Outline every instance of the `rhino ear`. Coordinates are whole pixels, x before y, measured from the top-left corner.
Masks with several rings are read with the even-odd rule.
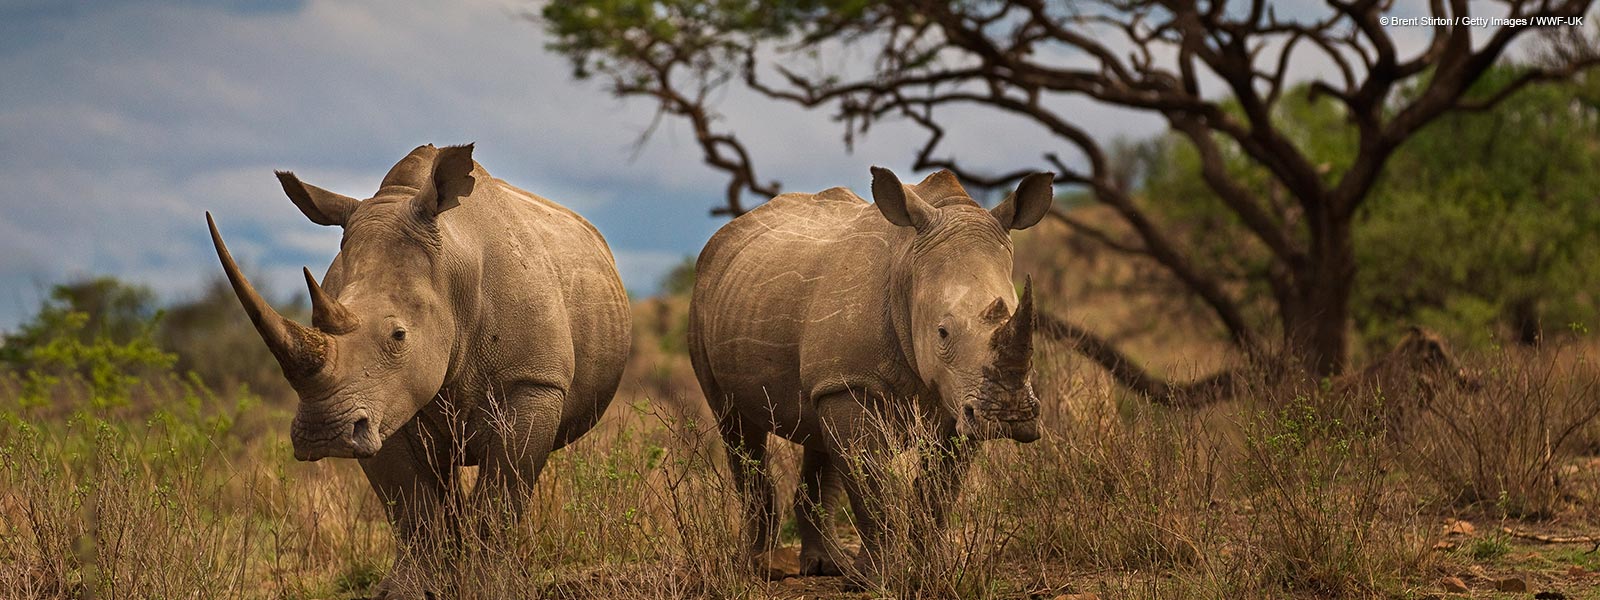
[[[343,226],[359,204],[358,200],[329,191],[302,182],[290,171],[275,171],[276,175],[284,191],[293,202],[312,222],[322,225],[334,225]]]
[[[1017,188],[999,205],[992,209],[991,213],[1005,229],[1022,230],[1037,224],[1048,211],[1054,199],[1053,188],[1054,173],[1041,172],[1029,175],[1020,182]]]
[[[459,198],[470,195],[474,187],[474,181],[471,176],[474,165],[472,154],[474,145],[470,143],[462,146],[451,146],[439,149],[435,155],[430,179],[431,189],[424,189],[417,196],[415,202],[420,213],[428,217],[432,217],[459,204]]]
[[[935,209],[912,191],[908,190],[889,169],[875,166],[871,168],[872,178],[872,192],[875,204],[886,219],[895,225],[916,227],[920,232],[933,219]]]

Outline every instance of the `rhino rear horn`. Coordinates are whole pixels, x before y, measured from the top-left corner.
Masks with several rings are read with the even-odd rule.
[[[226,247],[211,214],[207,212],[207,221],[214,246],[231,286],[257,331],[280,364],[285,375],[292,382],[310,376],[320,370],[326,353],[326,336],[320,332],[303,326],[282,316],[261,297],[243,274]]]
[[[994,301],[988,306],[984,310],[980,315],[981,320],[990,323],[995,323],[1000,322],[1009,317],[1003,298],[996,297]]]
[[[1031,280],[1031,275],[1025,279],[1024,290],[1017,309],[1003,325],[996,330],[992,337],[991,344],[997,354],[997,366],[1005,373],[1020,377],[1026,375],[1031,366],[1031,359],[1033,347],[1032,338],[1036,320]]]
[[[316,329],[331,334],[342,334],[354,330],[359,321],[355,315],[322,289],[308,268],[302,267],[307,284],[312,304],[312,323]]]

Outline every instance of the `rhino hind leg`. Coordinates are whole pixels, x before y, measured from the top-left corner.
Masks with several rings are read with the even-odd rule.
[[[748,556],[755,557],[771,548],[776,516],[774,500],[775,488],[770,478],[767,451],[769,428],[740,418],[736,415],[728,415],[719,420],[719,428],[726,446],[726,453],[736,490],[741,499],[743,520],[743,534],[747,543]]]
[[[834,534],[832,523],[838,500],[843,491],[839,470],[827,448],[806,446],[802,460],[800,484],[796,491],[794,509],[801,541],[800,576],[837,576],[843,573],[840,566],[844,553]]]

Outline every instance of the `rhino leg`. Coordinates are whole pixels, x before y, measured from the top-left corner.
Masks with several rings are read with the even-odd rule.
[[[843,552],[833,534],[832,521],[839,495],[843,492],[841,476],[829,450],[824,447],[807,445],[804,450],[801,468],[800,484],[796,491],[794,509],[801,541],[800,576],[835,576],[843,574],[840,565]]]
[[[474,506],[490,509],[515,521],[520,518],[526,503],[555,443],[566,394],[564,390],[546,385],[529,384],[512,386],[502,395],[503,399],[483,408],[480,445],[481,458],[478,482],[473,491]],[[505,523],[480,523],[503,532]]]
[[[934,538],[942,532],[946,524],[948,507],[958,494],[971,461],[972,442],[954,439],[955,432],[952,426],[949,431],[941,434],[932,451],[921,458],[921,471],[915,485],[924,514],[928,514],[933,527],[931,531],[921,531],[916,533],[930,537],[922,543],[934,543]]]
[[[359,461],[370,484],[382,502],[399,540],[393,567],[380,584],[374,597],[383,599],[422,598],[426,593],[422,568],[428,556],[455,538],[457,522],[446,504],[456,484],[457,470],[451,456],[450,438],[424,425],[419,415],[389,437],[375,456]]]
[[[727,457],[736,489],[741,499],[744,524],[743,532],[748,543],[749,556],[754,557],[769,549],[775,524],[776,512],[774,501],[775,489],[769,475],[767,453],[769,426],[744,419],[735,413],[719,419],[719,428],[726,446]]]
[[[881,484],[875,472],[889,463],[886,433],[880,423],[874,423],[867,409],[860,400],[848,393],[840,393],[823,398],[816,403],[822,435],[838,472],[850,505],[856,528],[862,540],[862,547],[847,575],[856,583],[866,588],[875,587],[881,571],[885,541],[882,511],[884,499]]]

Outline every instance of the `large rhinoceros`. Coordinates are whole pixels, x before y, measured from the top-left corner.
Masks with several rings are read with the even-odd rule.
[[[254,290],[230,255],[208,213],[213,242],[234,291],[301,400],[290,432],[296,458],[357,457],[375,492],[384,500],[401,541],[420,540],[438,520],[435,511],[457,483],[458,466],[479,465],[478,493],[520,509],[550,452],[580,437],[596,423],[616,392],[630,341],[630,308],[608,247],[596,229],[572,211],[494,178],[472,160],[472,145],[442,148],[426,145],[412,151],[388,172],[374,198],[358,200],[302,183],[290,172],[277,173],[285,193],[313,223],[343,227],[341,246],[320,286],[306,269],[312,309],[311,328],[277,314]],[[387,595],[411,595],[394,589],[414,562],[403,549],[382,588]]]
[[[804,446],[801,486],[795,502],[802,545],[801,574],[839,574],[844,561],[825,518],[841,486],[847,493],[864,543],[851,574],[869,579],[879,573],[882,525],[874,507],[877,484],[844,465],[843,459],[886,439],[881,433],[909,413],[933,424],[942,450],[926,459],[919,487],[940,522],[945,499],[958,488],[969,446],[956,440],[1008,437],[1026,443],[1038,438],[1038,403],[1030,382],[1034,317],[1030,282],[1019,301],[1012,280],[1013,247],[1007,230],[1031,227],[1045,215],[1052,200],[1052,174],[1026,176],[1012,195],[993,210],[981,209],[948,171],[937,172],[916,186],[904,186],[888,169],[872,168],[873,206],[843,187],[814,194],[784,194],[727,224],[713,236],[698,258],[689,325],[690,356],[703,391],[718,421],[738,487],[745,496],[745,525],[752,554],[767,549],[774,524],[773,488],[766,472],[766,444],[769,431]]]

